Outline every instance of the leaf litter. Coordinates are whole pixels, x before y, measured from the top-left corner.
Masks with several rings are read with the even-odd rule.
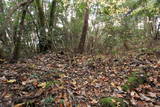
[[[160,107],[160,67],[159,60],[152,54],[147,54],[147,53],[135,55],[133,54],[122,57],[109,56],[105,55],[94,55],[96,56],[89,55],[70,57],[67,55],[63,55],[52,53],[38,55],[30,59],[26,59],[22,60],[15,64],[4,63],[0,65],[0,107],[13,106],[13,107],[34,106],[43,106],[50,107],[48,106],[63,107],[95,107],[99,106],[99,99],[106,97],[115,97],[122,98],[126,101],[129,106],[146,107]],[[146,83],[140,85],[132,90],[124,91],[121,86],[125,84],[129,75],[134,72],[141,72],[147,74],[148,78]]]

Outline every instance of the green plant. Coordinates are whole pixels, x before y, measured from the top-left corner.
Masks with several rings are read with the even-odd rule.
[[[57,84],[61,84],[61,82],[57,80],[52,80],[54,81],[50,81],[46,82],[46,88],[48,88],[52,86],[53,85]]]
[[[133,72],[128,78],[127,82],[122,86],[122,89],[125,91],[130,90],[134,88],[136,88],[141,84],[145,83],[147,79],[147,75],[145,74],[140,73],[136,72]]]
[[[127,107],[126,101],[125,103],[124,100],[120,98],[112,97],[107,97],[105,98],[100,99],[99,104],[100,102],[101,107]]]
[[[49,96],[44,99],[43,100],[44,104],[50,104],[54,102],[54,98],[51,96]]]

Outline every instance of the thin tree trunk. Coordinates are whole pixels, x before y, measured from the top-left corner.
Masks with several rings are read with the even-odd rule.
[[[48,49],[51,49],[52,47],[53,40],[52,39],[53,37],[51,36],[54,36],[53,29],[54,29],[55,15],[56,9],[56,5],[57,1],[56,0],[52,0],[52,3],[50,9],[50,15],[49,22],[49,26],[48,39],[47,38],[48,42],[47,41],[48,44],[47,45]]]
[[[21,42],[21,37],[23,33],[24,27],[24,22],[27,10],[28,6],[24,6],[23,10],[22,11],[21,21],[20,21],[19,25],[18,34],[16,33],[17,31],[17,29],[15,29],[15,35],[14,33],[15,39],[14,43],[15,41],[15,48],[14,49],[12,58],[10,62],[16,62],[18,60],[20,52]]]
[[[159,34],[160,30],[159,32],[160,28],[160,23],[159,21],[158,27],[155,34],[154,40],[159,40],[160,38],[160,32]]]
[[[3,2],[4,1],[0,0],[0,13],[3,13],[4,11],[3,6]]]
[[[0,28],[4,26],[2,25],[5,23],[3,23],[5,19],[4,6],[4,1],[0,0],[0,20],[1,18],[0,24]],[[0,39],[5,47],[6,45],[7,47],[7,43],[6,40],[7,42],[6,29],[5,29],[1,31],[0,34]]]
[[[45,18],[42,4],[40,2],[42,1],[38,0],[34,0],[36,1],[36,5],[38,10],[38,16],[39,20],[38,18],[39,22],[40,35],[39,40],[39,46],[40,52],[44,52],[48,50],[47,47],[46,30],[45,32]]]
[[[78,48],[78,53],[82,54],[84,51],[84,49],[86,38],[87,33],[88,29],[88,22],[89,16],[89,12],[88,5],[85,10],[84,18],[84,22],[82,30],[82,32],[79,45]]]
[[[50,28],[53,27],[55,17],[56,7],[56,0],[53,0],[52,3],[50,11],[50,13],[49,26]]]

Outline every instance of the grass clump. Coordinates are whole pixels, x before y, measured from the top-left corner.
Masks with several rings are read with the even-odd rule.
[[[108,97],[100,99],[99,104],[100,102],[100,107],[128,107],[126,102],[124,102],[124,100],[120,98],[112,97]]]

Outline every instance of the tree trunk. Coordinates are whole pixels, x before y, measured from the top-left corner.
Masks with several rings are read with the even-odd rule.
[[[53,37],[51,36],[54,36],[53,30],[54,28],[54,22],[55,18],[56,6],[57,1],[56,0],[52,0],[52,3],[50,9],[50,15],[49,22],[49,26],[48,39],[47,38],[48,42],[47,41],[48,44],[47,45],[48,49],[51,49],[52,47],[53,40],[52,39]]]
[[[159,32],[160,28],[160,23],[159,21],[158,28],[157,27],[156,31],[155,35],[154,40],[159,40],[160,38],[160,32],[159,34],[160,30]]]
[[[85,10],[84,17],[84,22],[82,30],[82,32],[79,45],[78,48],[78,53],[82,54],[84,51],[84,49],[86,38],[87,33],[88,29],[88,22],[89,16],[89,12],[88,5]]]
[[[40,35],[39,40],[39,46],[40,52],[46,52],[48,50],[47,47],[46,30],[45,32],[45,18],[42,4],[40,2],[42,1],[38,0],[35,0],[38,11],[38,16],[39,20],[38,18],[39,22]]]
[[[21,20],[19,24],[18,35],[17,32],[17,28],[13,29],[15,30],[14,33],[15,31],[14,36],[15,36],[14,39],[14,43],[15,45],[12,58],[10,62],[12,62],[12,63],[17,61],[19,57],[21,44],[21,37],[23,33],[24,27],[24,22],[27,10],[28,6],[24,6],[23,11],[22,9],[22,13]]]
[[[50,13],[49,26],[51,29],[53,26],[55,17],[56,7],[56,0],[53,0],[51,6]]]
[[[0,19],[0,25],[2,25],[2,26],[0,26],[1,28],[3,26],[4,23],[3,23],[5,19],[4,6],[4,1],[0,0],[0,17],[1,21]],[[6,40],[7,42],[6,29],[3,29],[0,33],[0,42],[1,40],[3,44],[1,45],[7,46],[7,44]]]
[[[0,25],[4,25],[3,24],[4,18],[4,11],[3,2],[4,1],[0,0],[0,17],[1,21],[0,19]],[[5,39],[6,37],[6,33],[4,29],[1,33],[0,31],[0,41],[3,43],[1,44],[0,45],[5,45],[6,43]],[[2,47],[0,50],[1,51],[0,54],[0,58],[4,57],[4,52]],[[2,26],[0,26],[0,27],[1,27]]]

